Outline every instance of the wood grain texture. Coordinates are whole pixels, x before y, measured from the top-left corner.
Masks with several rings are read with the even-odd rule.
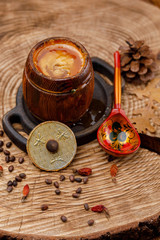
[[[51,239],[96,239],[105,234],[110,231],[111,236],[107,239],[118,239],[116,233],[138,227],[139,222],[155,220],[160,214],[160,156],[155,153],[142,149],[132,156],[114,160],[118,167],[117,184],[113,183],[110,176],[110,168],[112,163],[108,161],[108,156],[99,146],[96,140],[79,148],[75,159],[71,165],[60,173],[49,173],[43,172],[34,167],[28,157],[16,147],[12,146],[11,151],[16,157],[25,156],[25,161],[21,166],[17,160],[13,163],[15,170],[11,173],[7,172],[9,164],[5,163],[4,154],[0,153],[0,163],[4,169],[4,175],[0,180],[1,193],[0,204],[1,208],[0,223],[0,236],[10,236],[18,238]],[[27,56],[31,48],[39,41],[48,37],[57,36],[64,36],[73,38],[81,42],[89,52],[91,56],[98,56],[113,65],[113,53],[120,45],[124,44],[125,39],[131,36],[135,39],[144,39],[149,46],[156,52],[160,49],[159,45],[160,37],[160,10],[152,5],[136,0],[132,1],[125,0],[99,1],[93,0],[83,1],[63,0],[15,1],[0,1],[0,36],[1,42],[0,53],[0,117],[9,110],[15,106],[16,92],[22,80],[22,73]],[[71,183],[68,178],[74,168],[89,167],[93,168],[93,174],[89,180],[88,184]],[[128,117],[132,117],[133,109],[144,106],[147,100],[139,100],[134,96],[129,96],[125,91],[122,97],[122,106]],[[91,207],[97,204],[104,204],[109,210],[111,216],[109,220],[102,214],[97,214],[90,211],[86,212],[82,207],[86,201]],[[6,190],[6,183],[21,172],[25,172],[27,176],[9,195]],[[59,175],[63,173],[67,179],[60,184],[61,195],[57,196],[54,192],[54,186],[45,185],[45,178],[50,178],[54,181],[59,180]],[[21,204],[22,189],[25,184],[30,184],[30,193],[25,203]],[[80,184],[84,190],[79,199],[73,199],[71,195]],[[137,228],[137,239],[148,239],[141,228]],[[45,203],[49,205],[49,209],[45,212],[41,211],[40,206]],[[68,219],[67,223],[61,223],[60,215],[65,215]],[[87,225],[88,219],[94,219],[95,223],[92,228]],[[160,137],[160,128],[157,126],[156,136]],[[147,235],[150,239],[154,236],[151,231],[151,235]],[[5,135],[5,143],[9,140]]]

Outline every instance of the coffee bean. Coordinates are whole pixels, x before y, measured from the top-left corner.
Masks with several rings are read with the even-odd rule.
[[[10,155],[10,152],[7,150],[5,150],[3,151],[5,155]]]
[[[77,169],[73,168],[72,170],[74,174],[77,173]]]
[[[0,136],[2,137],[4,135],[4,131],[2,130],[0,130]]]
[[[61,216],[61,218],[62,222],[66,222],[67,221],[67,217],[63,216]]]
[[[47,150],[53,153],[57,152],[58,148],[58,142],[55,140],[49,140],[46,145]]]
[[[88,203],[86,203],[84,204],[84,208],[87,212],[89,210],[89,206]]]
[[[20,178],[25,179],[26,178],[26,174],[24,173],[20,173],[19,176]]]
[[[16,160],[15,156],[10,156],[10,161],[13,162]]]
[[[76,193],[80,194],[82,192],[82,188],[80,186],[76,191]]]
[[[21,165],[24,161],[24,158],[22,157],[21,156],[18,160],[18,161]]]
[[[52,180],[50,179],[45,179],[45,183],[49,185],[50,184],[52,184]]]
[[[8,180],[7,186],[12,186],[13,184],[14,183],[10,180],[9,182]]]
[[[3,148],[1,146],[0,148],[0,152],[3,152]]]
[[[7,148],[10,148],[12,146],[12,142],[7,142],[6,145]]]
[[[17,181],[15,180],[13,180],[13,186],[16,187],[17,185]]]
[[[1,148],[4,144],[4,143],[1,139],[0,141],[0,146]]]
[[[73,182],[74,182],[75,178],[74,175],[70,175],[69,178],[70,181]]]
[[[8,171],[11,172],[14,170],[14,166],[12,165],[11,164],[8,168]]]
[[[44,211],[48,209],[48,205],[46,204],[44,204],[41,206],[41,210]]]
[[[22,180],[23,179],[19,176],[16,176],[15,179],[17,182],[21,182]]]
[[[56,180],[56,182],[54,182],[54,186],[57,188],[59,188],[59,184]]]
[[[73,193],[72,196],[74,198],[79,198],[80,195],[76,193]]]
[[[88,177],[84,177],[83,180],[83,182],[85,185],[88,181]]]
[[[75,180],[76,182],[81,183],[82,182],[82,178],[75,178]]]
[[[8,186],[7,189],[8,192],[12,192],[13,188],[12,186]]]
[[[60,195],[61,191],[58,189],[56,189],[55,192],[57,195]]]
[[[88,225],[91,226],[94,224],[94,219],[93,221],[92,219],[88,221]]]
[[[6,156],[5,159],[6,163],[9,163],[10,161],[10,156]]]
[[[65,176],[63,175],[60,176],[60,181],[64,181],[65,180]]]

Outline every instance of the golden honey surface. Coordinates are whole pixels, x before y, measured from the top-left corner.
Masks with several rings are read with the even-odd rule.
[[[52,42],[45,45],[44,45],[35,51],[33,57],[33,61],[35,66],[40,72],[46,76],[47,76],[55,78],[65,78],[73,76],[80,72],[84,64],[84,57],[83,57],[81,52],[77,48],[72,45],[65,43],[57,43],[53,44]]]

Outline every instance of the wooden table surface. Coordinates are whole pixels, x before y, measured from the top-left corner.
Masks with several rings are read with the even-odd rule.
[[[108,161],[108,156],[99,146],[96,140],[90,143],[79,147],[76,157],[71,165],[59,173],[50,173],[42,172],[33,165],[26,154],[13,145],[10,150],[12,154],[16,156],[16,160],[13,164],[15,169],[12,173],[7,172],[9,164],[5,163],[4,154],[0,153],[0,163],[5,170],[0,184],[1,192],[0,204],[1,208],[0,223],[0,237],[10,237],[32,239],[99,239],[103,235],[108,239],[122,239],[123,231],[133,228],[133,234],[147,240],[150,235],[146,231],[145,226],[137,228],[138,224],[145,221],[154,222],[160,214],[160,155],[141,148],[134,156],[114,160],[118,167],[117,184],[113,183],[110,176],[110,168],[112,163]],[[73,38],[81,42],[87,49],[91,56],[98,56],[113,65],[113,54],[125,41],[130,35],[135,39],[144,39],[156,54],[160,49],[160,9],[152,4],[137,0],[86,0],[75,1],[71,0],[38,0],[5,1],[0,0],[0,37],[1,41],[0,50],[0,119],[8,111],[15,106],[17,90],[22,81],[22,75],[27,55],[34,44],[43,39],[53,36],[64,36]],[[89,166],[94,170],[88,184],[69,183],[68,177],[72,172],[72,168],[80,168]],[[140,100],[128,94],[127,85],[122,97],[122,105],[128,117],[132,117],[134,109],[145,105],[146,99]],[[91,207],[97,204],[105,204],[111,213],[109,221],[103,214],[96,214],[90,211],[86,212],[82,206],[87,201]],[[60,186],[62,193],[59,197],[54,194],[54,187],[45,185],[45,178],[50,178],[55,182],[63,172],[67,179]],[[6,190],[6,185],[9,180],[13,180],[15,176],[24,171],[28,176],[9,194]],[[25,183],[30,185],[30,193],[25,203],[21,203],[22,190]],[[79,199],[74,199],[70,196],[79,185],[84,189]],[[40,206],[45,203],[49,204],[49,209],[45,212],[41,211]],[[59,218],[63,214],[68,217],[68,222],[64,224]],[[87,226],[87,221],[92,218],[96,221],[93,227]],[[20,156],[25,157],[25,162],[20,165],[17,160]],[[155,136],[160,136],[160,127],[158,127]],[[3,138],[5,142],[9,141],[6,134]],[[20,133],[24,134],[19,125]],[[110,237],[107,236],[106,232],[110,232]]]

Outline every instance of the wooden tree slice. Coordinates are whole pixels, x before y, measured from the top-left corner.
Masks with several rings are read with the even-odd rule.
[[[108,155],[101,149],[96,140],[90,143],[79,147],[76,157],[70,166],[58,173],[47,173],[39,170],[32,164],[27,155],[13,145],[10,150],[12,155],[16,155],[16,160],[13,164],[15,169],[12,173],[7,172],[9,164],[5,163],[5,155],[1,153],[0,164],[4,169],[4,173],[0,180],[1,197],[0,202],[1,209],[0,220],[0,236],[6,238],[12,237],[19,239],[78,239],[150,239],[160,234],[160,190],[160,156],[155,153],[142,149],[132,156],[114,160],[114,162],[118,167],[117,182],[113,183],[110,174],[110,168],[113,163],[108,161]],[[15,106],[16,92],[22,80],[22,73],[27,56],[32,46],[37,42],[50,36],[64,36],[73,38],[81,42],[89,52],[91,56],[98,56],[113,65],[113,54],[124,42],[129,37],[139,40],[144,39],[154,52],[159,51],[160,29],[160,9],[143,2],[123,0],[101,1],[94,0],[68,1],[49,0],[41,1],[32,0],[13,1],[0,1],[0,36],[1,40],[0,51],[0,116]],[[81,168],[83,167],[92,167],[93,173],[87,184],[77,183],[71,183],[68,178],[72,173],[72,168]],[[145,105],[145,100],[139,100],[134,96],[129,96],[125,91],[122,100],[122,106],[128,117],[132,117],[132,111]],[[84,210],[83,203],[88,203],[90,207],[99,204],[103,204],[108,208],[110,215],[108,220],[103,213],[99,214]],[[9,180],[13,180],[18,174],[24,172],[28,176],[16,186],[10,194],[6,190],[6,185]],[[66,180],[60,183],[61,196],[55,195],[55,189],[53,185],[46,185],[45,179],[50,178],[54,181],[58,181],[61,174],[65,174]],[[30,194],[24,203],[21,203],[22,191],[25,184],[30,184]],[[83,189],[79,199],[72,198],[72,194],[80,185]],[[41,204],[48,204],[48,211],[41,212]],[[64,214],[68,220],[65,224],[59,219]],[[24,156],[25,160],[23,164],[19,164],[17,159]],[[89,219],[95,219],[93,227],[87,224]],[[160,137],[160,127],[157,127],[155,136]],[[6,135],[2,138],[5,142],[9,141]]]

